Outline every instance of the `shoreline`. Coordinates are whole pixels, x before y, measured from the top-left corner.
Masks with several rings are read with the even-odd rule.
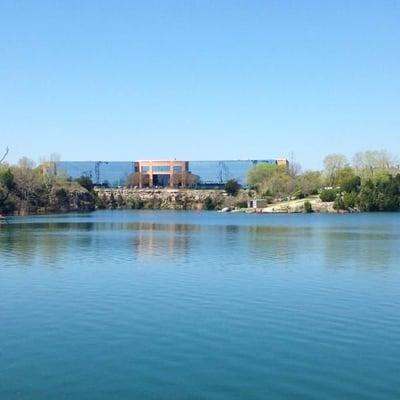
[[[222,213],[267,214],[299,214],[303,213],[318,214],[343,214],[362,213],[359,209],[343,210],[334,209],[334,202],[323,202],[318,195],[308,196],[304,198],[279,201],[266,204],[262,207],[248,207],[248,202],[256,199],[253,191],[241,189],[236,196],[229,196],[224,190],[218,189],[131,189],[125,188],[94,188],[92,194],[84,190],[80,192],[73,192],[69,193],[70,200],[68,207],[49,210],[44,207],[32,212],[21,210],[9,214],[3,213],[4,217],[21,216],[54,215],[61,214],[92,212],[98,210],[126,210],[130,209],[143,210],[197,211],[214,211]],[[365,211],[369,213],[377,213],[385,211]],[[306,210],[305,203],[309,203],[310,208]],[[90,196],[94,200],[88,201]],[[6,222],[1,219],[1,223]]]

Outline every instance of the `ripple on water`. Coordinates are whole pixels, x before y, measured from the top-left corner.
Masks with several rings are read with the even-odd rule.
[[[400,219],[396,214],[363,216],[261,216],[179,213],[104,212],[78,216],[34,217],[17,219],[0,232],[0,369],[0,399],[121,399],[132,398],[155,399],[284,399],[400,399],[398,379],[400,353],[399,270]]]

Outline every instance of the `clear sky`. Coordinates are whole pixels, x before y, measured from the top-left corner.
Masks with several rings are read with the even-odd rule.
[[[0,147],[10,146],[9,161],[14,162],[24,155],[34,159],[57,151],[63,160],[128,160],[154,158],[205,159],[239,159],[289,157],[292,151],[303,167],[319,167],[324,154],[338,152],[349,155],[359,150],[385,148],[400,156],[400,2],[395,0],[325,1],[233,1],[165,1],[90,1],[0,0]]]

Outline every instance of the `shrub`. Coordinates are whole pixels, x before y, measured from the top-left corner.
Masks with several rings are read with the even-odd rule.
[[[354,192],[350,192],[352,193],[345,193],[342,195],[338,195],[335,200],[334,203],[333,208],[336,210],[350,210],[356,208],[356,207],[358,200],[358,194]]]
[[[81,176],[81,177],[75,180],[79,185],[86,189],[90,192],[93,190],[94,185],[91,178],[87,176]]]
[[[214,210],[216,207],[216,205],[213,199],[209,196],[205,198],[203,202],[203,206],[205,210]]]
[[[299,189],[297,190],[293,193],[292,193],[291,197],[295,198],[296,199],[304,199],[306,197],[304,193]]]
[[[320,192],[320,199],[324,202],[333,202],[336,198],[337,194],[336,190],[332,189],[325,189]]]
[[[95,200],[95,204],[98,209],[106,209],[108,205],[108,200],[106,195],[104,194],[101,195],[101,196],[97,194]]]
[[[241,201],[239,201],[235,203],[235,207],[242,208],[247,208],[247,201],[243,200]]]
[[[111,193],[110,196],[109,202],[111,210],[112,209],[116,209],[117,207],[117,203],[116,201],[113,193]]]
[[[306,200],[304,203],[304,209],[306,213],[311,213],[313,212],[312,205],[310,202],[311,201]]]
[[[116,200],[117,204],[118,207],[121,208],[125,206],[126,204],[124,199],[120,193],[117,196]]]
[[[352,193],[345,193],[343,196],[343,202],[345,209],[353,209],[356,207],[358,196],[358,194],[354,192],[350,192]]]
[[[344,210],[346,209],[344,203],[343,198],[341,196],[337,196],[334,202],[333,207],[336,210]]]

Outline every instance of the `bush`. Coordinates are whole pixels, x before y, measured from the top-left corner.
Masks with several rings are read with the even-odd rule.
[[[356,208],[358,200],[359,197],[357,193],[353,192],[349,193],[345,193],[342,195],[338,195],[335,200],[334,203],[333,208],[336,210],[351,210]]]
[[[118,194],[116,200],[118,208],[123,208],[126,204],[124,199],[121,194]]]
[[[13,175],[11,170],[9,169],[11,168],[5,168],[7,169],[0,170],[0,186],[1,186],[10,191],[14,189],[15,187],[14,175]]]
[[[356,208],[358,198],[358,194],[354,192],[350,192],[352,193],[345,193],[343,196],[343,201],[345,209],[352,209]]]
[[[304,193],[299,189],[300,190],[297,190],[293,193],[292,193],[291,197],[295,199],[304,199],[306,197]]]
[[[162,204],[162,200],[159,198],[157,198],[153,197],[152,199],[145,203],[144,204],[144,208],[148,209],[152,209],[156,210],[161,209]]]
[[[15,198],[11,195],[7,195],[7,197],[2,197],[1,187],[0,189],[0,213],[10,214],[13,213],[16,209],[16,203]]]
[[[12,199],[11,191],[15,188],[14,176],[9,168],[2,169],[0,171],[0,212],[8,213],[12,213],[15,209],[16,204],[15,203],[15,199]]]
[[[87,176],[81,176],[81,177],[75,180],[79,185],[86,189],[90,192],[93,190],[94,186],[94,185],[91,178]]]
[[[311,201],[306,200],[304,203],[304,209],[306,213],[312,213],[313,211],[312,206],[310,202]]]
[[[104,194],[101,195],[101,196],[97,194],[95,200],[95,204],[98,209],[106,209],[108,206],[108,200],[106,195]]]
[[[336,199],[337,195],[337,194],[336,190],[332,189],[325,189],[320,192],[320,199],[324,202],[332,202]]]
[[[248,203],[246,202],[248,201],[243,200],[242,201],[238,201],[235,203],[235,207],[242,208],[247,208]]]
[[[336,210],[344,210],[346,209],[344,203],[343,198],[341,196],[337,196],[334,202],[333,207]]]
[[[69,204],[68,193],[64,188],[54,187],[50,190],[49,197],[49,206],[50,210],[55,211],[59,210],[62,211],[68,211],[69,208]]]
[[[110,207],[110,208],[114,210],[115,209],[117,208],[117,203],[116,201],[113,193],[111,193],[109,201]]]
[[[269,190],[264,191],[262,194],[261,192],[261,197],[264,198],[269,198],[273,199],[272,192]]]
[[[209,196],[208,197],[207,196],[203,202],[203,206],[205,210],[215,210],[216,206],[216,205],[213,199]]]
[[[241,186],[240,185],[236,180],[232,179],[231,179],[227,181],[224,188],[227,194],[231,196],[235,196],[237,195],[239,191]]]

